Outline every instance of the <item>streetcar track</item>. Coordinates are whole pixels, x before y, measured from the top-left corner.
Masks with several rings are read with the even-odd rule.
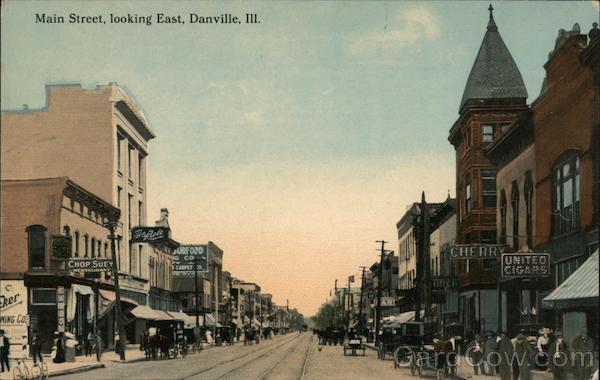
[[[259,380],[263,380],[267,378],[271,372],[285,360],[291,356],[293,352],[295,352],[296,348],[298,348],[298,345],[296,345],[290,350],[289,350],[287,354],[275,363],[264,372],[256,379]],[[304,373],[304,365],[301,373],[300,379],[302,379]],[[310,349],[310,344],[312,341],[312,335],[311,335],[309,343],[309,347]],[[306,357],[304,361],[303,362],[305,366],[306,363]],[[307,355],[308,351],[304,354]]]
[[[292,341],[299,336],[294,336],[290,339],[286,340],[280,344],[279,344],[274,347],[270,347],[261,351],[259,350],[251,351],[240,356],[227,360],[222,361],[211,366],[204,368],[189,375],[179,378],[181,380],[190,379],[201,374],[212,370],[226,364],[234,362],[259,352],[263,353],[257,357],[263,357],[265,352],[270,352]],[[226,373],[232,372],[231,370]],[[223,376],[219,377],[222,378]]]
[[[274,351],[278,348],[283,346],[294,341],[298,338],[302,336],[300,335],[296,335],[291,339],[282,344],[275,347],[271,350],[266,350],[261,353],[262,354],[258,356],[254,359],[258,359],[264,357]],[[254,361],[250,360],[228,371],[224,374],[216,379],[220,380],[227,378],[230,374],[248,365],[256,363]],[[291,350],[288,354],[294,351],[296,346],[293,347],[295,348]],[[273,368],[275,367],[274,365]]]
[[[310,339],[309,344],[306,351],[303,365],[301,373],[300,380],[304,380],[306,372],[310,351],[312,344],[313,339],[313,335],[311,335]]]

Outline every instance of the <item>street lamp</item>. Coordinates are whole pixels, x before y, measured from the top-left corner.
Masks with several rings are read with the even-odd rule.
[[[125,339],[124,328],[120,298],[119,276],[118,263],[116,252],[115,239],[116,239],[115,232],[117,226],[120,212],[103,225],[110,230],[110,234],[107,236],[111,243],[111,248],[113,269],[114,285],[115,286],[116,312],[117,325],[119,337],[119,345],[117,348],[120,358],[123,362],[125,359],[125,352],[124,345]]]

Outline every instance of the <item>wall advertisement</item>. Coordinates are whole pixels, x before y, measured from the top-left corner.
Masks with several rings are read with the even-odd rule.
[[[3,330],[10,341],[10,358],[24,358],[28,357],[28,327],[30,323],[30,317],[28,313],[28,292],[23,280],[0,280],[0,325]]]

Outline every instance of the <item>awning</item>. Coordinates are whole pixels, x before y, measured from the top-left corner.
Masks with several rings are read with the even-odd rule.
[[[163,311],[159,310],[155,310],[147,306],[140,305],[131,310],[131,312],[136,318],[141,319],[160,321],[161,320],[176,320],[179,318],[174,318],[170,315]]]
[[[560,285],[546,297],[542,300],[552,307],[562,308],[582,306],[589,307],[597,307],[599,302],[599,276],[598,272],[599,256],[599,250],[596,250],[579,268]]]
[[[398,325],[412,321],[415,319],[415,312],[414,310],[395,315],[383,318],[383,319],[386,324],[391,324]],[[425,311],[421,309],[420,313],[422,318],[424,315]]]
[[[210,326],[217,326],[217,323],[213,315],[208,313],[206,314],[205,315],[205,325]]]
[[[98,309],[99,319],[104,317],[114,306],[116,298],[115,292],[111,291],[99,289],[99,302]],[[128,303],[137,307],[138,303],[130,298],[125,297],[120,297],[121,303]]]
[[[195,327],[196,325],[196,320],[195,316],[191,316],[185,313],[181,312],[172,312],[170,311],[166,313],[170,315],[176,320],[180,320],[184,322],[184,328],[186,329],[190,329]],[[199,317],[199,321],[201,325],[200,319]]]

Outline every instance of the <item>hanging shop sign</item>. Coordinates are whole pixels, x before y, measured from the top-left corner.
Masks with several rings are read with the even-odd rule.
[[[448,248],[448,254],[451,259],[471,259],[494,258],[499,258],[503,253],[506,247],[503,245],[492,245],[470,244],[466,244],[464,245],[453,245]]]
[[[11,342],[10,354],[11,358],[27,358],[29,354],[26,348],[28,344],[28,327],[30,323],[30,317],[28,313],[28,292],[23,280],[0,280],[0,325]]]
[[[207,245],[181,245],[173,252],[173,277],[193,277],[196,265],[198,272],[208,272],[208,249]]]
[[[162,241],[169,239],[169,229],[165,227],[133,227],[131,233],[131,243],[150,243]]]
[[[52,235],[52,254],[54,258],[59,259],[67,259],[71,257],[72,241],[70,236],[58,235]]]
[[[65,322],[65,288],[62,286],[58,286],[56,291],[57,291],[56,295],[57,313],[57,332],[64,332],[66,323]]]
[[[384,307],[388,307],[395,306],[395,299],[392,297],[381,297],[381,306]]]
[[[70,271],[93,272],[112,272],[113,268],[113,263],[112,259],[108,258],[73,258],[66,261],[65,265],[65,269]]]
[[[508,254],[503,254],[501,262],[501,272],[503,278],[516,278],[539,277],[548,277],[550,274],[550,255],[547,253],[510,253]]]

